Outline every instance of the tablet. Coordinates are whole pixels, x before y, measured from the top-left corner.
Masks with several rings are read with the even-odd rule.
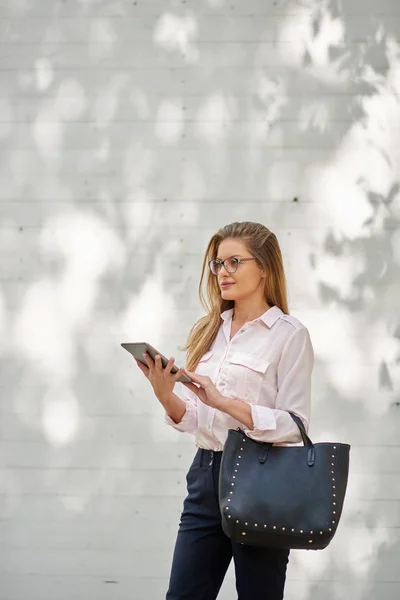
[[[148,366],[142,354],[147,353],[155,362],[155,357],[157,354],[160,355],[163,368],[167,367],[168,360],[165,356],[148,343],[144,342],[138,342],[134,343],[121,343],[121,346],[130,353],[138,360],[146,366]],[[190,382],[192,381],[184,372],[176,382]],[[171,370],[172,373],[176,373],[178,371],[178,367],[174,364]]]

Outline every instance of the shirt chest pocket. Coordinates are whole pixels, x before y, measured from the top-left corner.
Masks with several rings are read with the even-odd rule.
[[[228,370],[231,390],[237,398],[252,404],[257,404],[259,400],[260,395],[265,374],[270,362],[250,354],[239,352],[235,352],[229,360],[229,365]]]

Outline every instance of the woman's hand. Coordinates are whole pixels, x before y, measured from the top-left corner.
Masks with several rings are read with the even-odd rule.
[[[199,384],[199,387],[194,383],[182,383],[187,387],[193,391],[200,399],[204,403],[211,407],[216,408],[232,417],[253,431],[254,427],[251,412],[251,408],[249,404],[245,402],[238,401],[232,398],[226,397],[219,392],[208,376],[202,376],[184,369],[184,372],[195,382]]]
[[[184,373],[188,375],[195,383],[182,382],[184,385],[197,395],[202,402],[207,405],[214,408],[221,409],[223,403],[224,397],[216,388],[209,376],[202,376],[190,371],[183,369]]]
[[[142,362],[135,358],[136,363],[152,385],[154,393],[162,403],[172,394],[176,382],[185,370],[181,367],[175,374],[171,373],[171,369],[174,363],[174,357],[170,358],[165,368],[162,365],[160,356],[156,354],[155,363],[152,359],[146,352],[143,356],[148,366],[145,366]]]

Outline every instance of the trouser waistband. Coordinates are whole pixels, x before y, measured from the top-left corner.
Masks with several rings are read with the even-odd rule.
[[[215,463],[220,463],[222,457],[223,451],[215,451],[206,449],[198,448],[199,462],[200,466],[211,466]]]

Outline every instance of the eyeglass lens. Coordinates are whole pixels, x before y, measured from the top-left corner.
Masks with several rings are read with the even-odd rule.
[[[235,272],[239,263],[237,258],[229,258],[224,261],[225,268],[228,272],[232,273]],[[210,263],[212,273],[214,274],[218,274],[222,267],[222,266],[221,262],[214,260]]]

